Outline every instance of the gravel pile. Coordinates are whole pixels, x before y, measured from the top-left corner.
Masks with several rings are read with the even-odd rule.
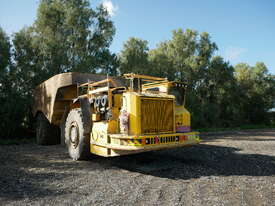
[[[250,131],[223,133],[213,133],[202,136],[204,140],[200,145],[170,150],[150,152],[136,155],[112,158],[106,158],[93,156],[89,161],[81,161],[77,162],[70,160],[63,146],[38,146],[34,144],[0,146],[0,155],[1,159],[0,170],[0,205],[166,205],[229,205],[275,205],[275,130],[263,130],[261,131]]]

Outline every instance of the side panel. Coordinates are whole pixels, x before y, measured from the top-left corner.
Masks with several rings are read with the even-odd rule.
[[[110,149],[109,149],[105,147],[100,146],[92,144],[90,146],[90,152],[93,154],[95,154],[100,156],[107,157],[110,155]]]
[[[119,119],[121,104],[122,98],[122,94],[115,94],[114,96],[113,94],[112,105],[112,117],[110,121],[109,119],[108,132],[109,134],[113,134],[118,133],[120,132],[119,125]]]
[[[140,134],[141,132],[141,127],[140,122],[141,118],[140,113],[140,100],[139,102],[140,97],[136,95],[133,94],[135,93],[124,93],[123,96],[123,104],[124,108],[121,108],[129,113],[129,134],[132,135]]]
[[[110,143],[108,140],[107,134],[108,124],[106,121],[101,121],[103,122],[94,122],[92,128],[91,135],[91,139],[90,141],[95,143],[97,144],[90,144],[90,151],[91,153],[106,157],[109,155],[108,150],[110,153],[110,149],[107,148],[99,145],[105,145]]]
[[[189,132],[191,131],[190,114],[185,108],[184,106],[176,106],[175,118],[176,130],[178,132]]]

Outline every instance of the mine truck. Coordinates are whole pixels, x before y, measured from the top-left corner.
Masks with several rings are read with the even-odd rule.
[[[66,145],[70,157],[74,160],[79,160],[88,158],[92,154],[107,157],[126,155],[149,151],[194,145],[200,142],[199,133],[191,131],[190,114],[185,107],[185,98],[187,85],[186,82],[169,81],[165,78],[154,77],[150,76],[130,73],[119,77],[112,77],[104,75],[71,72],[56,75],[37,86],[34,93],[34,99],[33,114],[36,119],[36,137],[37,143],[42,145],[59,144]]]

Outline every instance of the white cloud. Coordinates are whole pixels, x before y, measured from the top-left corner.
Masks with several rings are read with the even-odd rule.
[[[108,13],[111,17],[114,16],[118,9],[118,6],[114,5],[111,0],[103,0],[102,4],[105,9],[106,9]]]
[[[231,46],[227,48],[226,47],[225,54],[225,58],[228,60],[232,61],[236,60],[243,54],[247,51],[247,49],[239,47],[235,47]]]

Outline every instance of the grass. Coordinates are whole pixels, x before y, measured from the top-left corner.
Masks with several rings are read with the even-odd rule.
[[[35,138],[16,138],[14,139],[0,139],[0,145],[18,145],[22,144],[35,143]]]
[[[229,131],[238,131],[242,130],[259,129],[275,129],[275,125],[242,125],[244,126],[237,127],[221,128],[202,128],[194,129],[200,132],[212,132]]]

